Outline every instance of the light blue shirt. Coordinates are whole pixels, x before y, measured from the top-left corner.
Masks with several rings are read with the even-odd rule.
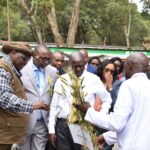
[[[45,70],[43,68],[39,68],[35,65],[33,63],[33,70],[36,83],[38,91],[38,94],[41,95],[44,89],[45,81]],[[42,115],[42,111],[41,110],[37,110],[38,115],[38,119],[36,120],[42,120],[43,116]]]
[[[34,76],[35,78],[36,84],[38,89],[39,95],[41,95],[43,91],[45,83],[45,70],[37,67],[38,66],[33,65]]]

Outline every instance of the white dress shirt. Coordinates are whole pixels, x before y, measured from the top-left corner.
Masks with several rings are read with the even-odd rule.
[[[121,85],[117,100],[114,108],[114,112],[110,113],[110,115],[99,112],[94,111],[92,108],[89,108],[84,119],[102,128],[108,129],[109,130],[116,131],[117,135],[118,142],[121,150],[149,150],[150,148],[150,141],[149,143],[150,135],[150,130],[148,127],[150,123],[150,117],[149,119],[150,113],[150,81],[144,73],[136,73],[131,78],[127,80]],[[106,139],[108,143],[114,142],[110,141],[115,139],[107,138],[106,134]]]
[[[103,136],[105,140],[108,145],[112,145],[116,143],[118,143],[117,135],[115,131],[108,131],[104,133],[103,132]]]
[[[70,88],[63,83],[60,79],[60,78],[56,81],[55,85],[54,90],[55,91],[52,98],[50,115],[49,118],[49,126],[48,124],[49,132],[50,134],[55,133],[55,130],[56,118],[67,118],[71,111],[72,99]],[[102,111],[107,114],[110,107],[112,101],[110,95],[105,88],[103,84],[97,76],[93,74],[88,72],[85,70],[80,78],[84,77],[83,84],[85,86],[83,90],[84,93],[87,93],[87,95],[85,98],[86,101],[89,101],[92,106],[94,105],[95,97],[96,94],[100,96],[102,100]],[[70,79],[67,73],[61,76],[66,79],[68,83],[70,83]],[[63,94],[62,85],[67,92],[67,96],[66,96]]]

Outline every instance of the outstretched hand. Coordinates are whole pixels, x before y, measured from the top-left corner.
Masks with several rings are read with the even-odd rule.
[[[42,109],[46,111],[49,111],[50,110],[49,106],[42,101],[37,101],[39,102],[35,102],[33,105],[33,110],[38,109]]]
[[[106,143],[104,138],[103,135],[99,135],[96,140],[95,143],[98,147],[99,149],[100,150],[104,150],[104,147],[103,147],[105,143]]]
[[[87,112],[88,108],[91,107],[90,103],[88,102],[83,103],[85,104],[74,104],[76,103],[73,104],[74,106],[75,107],[79,110],[83,112]]]
[[[56,134],[49,134],[49,139],[54,147],[56,147]]]

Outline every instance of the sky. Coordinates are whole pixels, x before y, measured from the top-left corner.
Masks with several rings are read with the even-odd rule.
[[[141,12],[142,10],[142,2],[141,4],[140,0],[132,0],[132,2],[136,3],[138,8],[138,11]]]

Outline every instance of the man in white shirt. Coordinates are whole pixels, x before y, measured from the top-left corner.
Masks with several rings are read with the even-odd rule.
[[[118,94],[118,98],[115,105],[114,110],[114,111],[109,114],[105,114],[101,112],[96,112],[91,106],[90,109],[88,104],[76,106],[81,110],[87,111],[86,116],[85,115],[85,120],[94,124],[102,128],[116,132],[116,135],[111,132],[107,133],[103,135],[105,139],[108,144],[112,144],[117,141],[121,150],[146,150],[150,149],[150,141],[149,143],[150,135],[150,131],[148,127],[148,124],[150,124],[150,118],[149,120],[150,110],[150,81],[147,77],[145,73],[147,70],[149,61],[148,60],[147,56],[143,53],[135,53],[130,55],[127,59],[125,63],[125,76],[127,80],[121,85],[120,90]],[[99,138],[99,142],[101,142],[101,138]]]
[[[48,124],[49,130],[49,134],[50,134],[49,138],[53,144],[54,146],[56,143],[56,149],[59,150],[81,150],[82,146],[82,142],[78,140],[78,132],[74,126],[71,126],[67,124],[67,119],[71,111],[70,109],[72,105],[72,98],[70,88],[64,84],[63,83],[61,79],[59,78],[56,82],[54,89],[54,91],[58,92],[54,92],[51,105],[51,109],[49,119],[49,126]],[[84,77],[83,84],[84,85],[83,92],[87,94],[85,98],[86,101],[90,101],[89,102],[93,107],[95,99],[95,95],[97,94],[101,97],[102,101],[102,112],[107,113],[110,107],[111,103],[111,99],[109,94],[104,87],[103,83],[102,83],[96,75],[90,73],[85,70],[84,71],[85,63],[85,62],[81,53],[79,52],[74,52],[76,53],[72,53],[70,59],[70,63],[77,77],[82,78]],[[67,73],[61,76],[66,79],[69,84],[70,82],[70,78],[68,74]],[[67,93],[65,95],[63,92],[64,89]]]

